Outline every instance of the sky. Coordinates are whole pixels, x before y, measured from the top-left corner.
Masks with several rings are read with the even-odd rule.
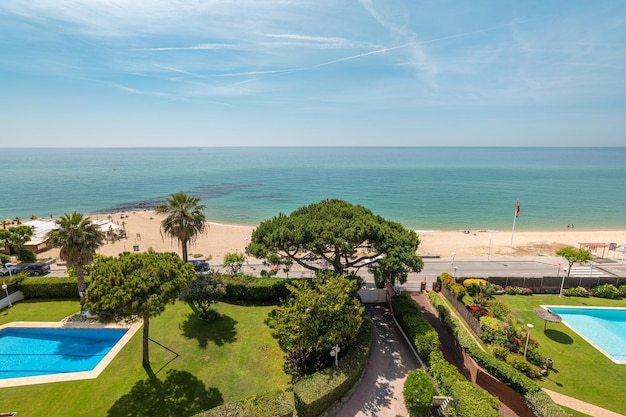
[[[626,146],[626,2],[621,0],[487,1],[349,0],[1,0],[0,5],[0,147],[288,146]]]

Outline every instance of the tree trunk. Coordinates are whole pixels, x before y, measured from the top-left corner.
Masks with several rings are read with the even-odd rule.
[[[188,242],[187,240],[183,240],[181,241],[182,251],[182,258],[184,262],[187,262],[188,260]]]
[[[85,304],[86,300],[85,298],[85,294],[86,286],[84,278],[84,269],[82,265],[83,264],[80,264],[75,266],[76,270],[78,290],[79,295],[80,299],[80,304],[81,306]]]
[[[149,314],[144,312],[143,325],[143,361],[142,363],[144,367],[148,367],[150,365],[149,356]]]

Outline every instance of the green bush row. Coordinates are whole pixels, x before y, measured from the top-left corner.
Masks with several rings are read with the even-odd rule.
[[[282,299],[286,298],[291,294],[287,288],[286,284],[297,279],[273,278],[260,278],[248,275],[223,275],[222,277],[226,285],[226,293],[225,298],[233,300],[277,303]]]
[[[294,414],[294,410],[283,391],[277,390],[278,391],[268,392],[252,396],[242,400],[225,404],[195,415],[194,417],[264,417],[268,416],[285,417],[292,417]]]
[[[535,410],[533,403],[527,403],[537,413],[537,417],[565,417],[568,415],[549,398],[537,397],[535,394],[540,391],[540,386],[528,377],[508,364],[499,360],[493,356],[479,348],[475,341],[471,338],[455,317],[450,314],[447,308],[435,293],[431,292],[428,297],[434,304],[460,345],[476,362],[480,366],[487,372],[520,394],[528,401],[528,398],[532,399],[541,398],[540,403],[552,402],[555,407],[550,407],[543,405]],[[539,413],[543,410],[551,410],[550,413],[544,414]]]
[[[457,417],[492,416],[499,416],[497,409],[499,405],[499,400],[471,383],[452,365],[445,360],[441,352],[438,337],[426,356],[419,356],[427,361],[430,372],[444,394],[454,398],[453,404]],[[420,332],[437,334],[428,321],[422,317],[419,307],[416,302],[407,295],[392,297],[392,303],[394,314],[400,325],[411,340],[419,339]],[[417,328],[408,328],[412,325],[416,324]],[[415,317],[419,316],[420,320]]]
[[[436,351],[431,354],[429,361],[431,364],[430,371],[444,394],[453,398],[455,411],[457,417],[473,417],[477,416],[486,417],[496,417],[500,416],[498,409],[500,405],[500,401],[483,390],[478,388],[459,373],[455,366],[447,362],[440,351]]]
[[[417,417],[426,416],[429,411],[430,411],[433,397],[435,392],[435,387],[432,378],[423,369],[416,369],[408,372],[403,389],[404,403],[410,416]]]
[[[18,289],[23,293],[25,297],[32,298],[69,299],[79,299],[76,277],[33,277],[24,279],[18,283]],[[90,281],[90,277],[85,277],[86,284],[89,285]]]
[[[295,407],[298,417],[316,417],[320,415],[340,399],[354,386],[361,376],[365,368],[370,349],[372,334],[371,328],[372,324],[370,318],[365,318],[356,341],[352,348],[339,360],[339,367],[328,368],[305,378],[293,385]]]
[[[392,297],[392,306],[396,319],[409,339],[414,345],[419,356],[422,361],[427,361],[432,351],[440,349],[440,344],[437,332],[432,327],[428,321],[423,317],[416,302],[406,295]]]

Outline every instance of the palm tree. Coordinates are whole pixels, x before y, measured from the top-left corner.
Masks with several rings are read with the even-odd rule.
[[[99,229],[98,225],[91,222],[91,219],[80,214],[74,211],[70,214],[66,213],[56,221],[58,228],[50,232],[49,236],[52,244],[61,248],[59,257],[67,262],[67,266],[75,268],[76,272],[81,306],[85,303],[85,292],[86,286],[84,278],[84,265],[88,264],[92,262],[97,248],[101,246],[103,241],[104,235]]]
[[[172,239],[176,239],[180,242],[182,249],[182,260],[188,262],[188,244],[194,242],[198,234],[203,233],[207,227],[205,214],[203,212],[206,206],[199,204],[199,197],[189,196],[183,192],[178,192],[166,198],[166,204],[156,208],[157,213],[164,213],[169,215],[161,222],[161,234],[169,235]]]

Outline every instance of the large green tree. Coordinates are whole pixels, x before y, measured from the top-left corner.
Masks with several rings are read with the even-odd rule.
[[[593,260],[593,256],[589,250],[582,248],[577,249],[571,246],[566,246],[556,251],[556,255],[560,256],[566,259],[569,265],[567,275],[569,278],[571,269],[574,263],[581,263],[583,264]]]
[[[211,305],[220,301],[226,295],[226,285],[219,272],[212,270],[207,273],[196,274],[195,279],[191,280],[187,290],[183,293],[182,298],[185,301],[191,303],[200,310],[199,317],[205,320],[208,320],[217,316],[215,313],[211,315]]]
[[[100,256],[96,257],[91,270],[91,282],[87,292],[87,301],[85,306],[92,314],[96,314],[102,322],[130,321],[138,319],[143,319],[143,366],[149,366],[149,319],[162,313],[168,303],[174,303],[181,292],[195,276],[195,272],[191,264],[183,262],[177,254],[149,252],[145,253],[135,253],[125,252],[116,258]]]
[[[11,253],[15,252],[18,253],[24,249],[24,245],[32,238],[33,230],[29,225],[19,225],[6,228],[0,229],[0,243]]]
[[[350,268],[368,267],[375,273],[393,282],[397,279],[404,284],[409,272],[419,272],[423,266],[423,262],[416,252],[420,242],[418,236],[412,231],[406,229],[399,223],[387,220],[364,207],[336,199],[331,199],[299,208],[289,215],[281,214],[263,222],[253,231],[250,244],[246,248],[246,253],[262,259],[277,254],[291,259],[296,263],[310,270],[331,269],[340,274]]]
[[[49,232],[49,237],[52,245],[60,247],[60,258],[66,261],[68,267],[75,269],[77,277],[77,282],[81,305],[85,304],[85,292],[86,286],[84,278],[84,266],[92,262],[96,251],[103,243],[104,235],[100,230],[97,224],[93,223],[90,218],[74,211],[70,214],[66,213],[56,221],[58,228]]]
[[[341,275],[337,275],[329,279],[316,278],[312,288],[307,280],[295,281],[287,286],[291,294],[284,304],[272,311],[268,319],[268,323],[282,350],[290,354],[298,349],[314,356],[313,362],[327,362],[331,349],[337,344],[344,353],[355,341],[363,320],[364,307],[354,293],[354,282]]]
[[[157,207],[156,211],[159,213],[164,213],[168,215],[161,223],[161,232],[180,242],[182,250],[182,258],[186,263],[188,260],[188,245],[194,242],[198,235],[204,232],[207,228],[206,217],[203,211],[207,206],[199,204],[200,198],[188,195],[182,192],[172,194],[172,196],[166,198],[166,204]]]

